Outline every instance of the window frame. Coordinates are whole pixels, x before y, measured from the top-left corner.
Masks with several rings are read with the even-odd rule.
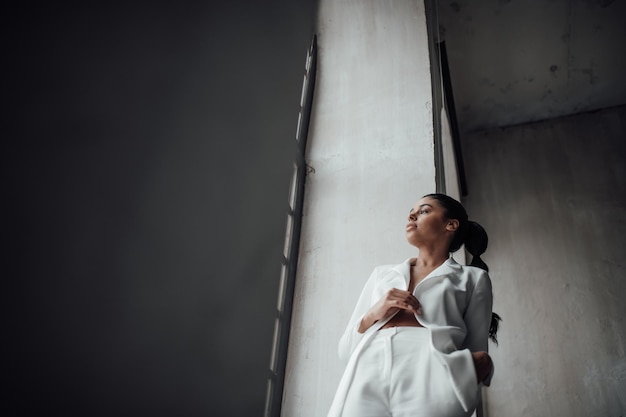
[[[311,114],[316,77],[317,63],[317,38],[315,34],[306,55],[305,68],[296,133],[297,151],[293,166],[292,178],[290,184],[285,239],[281,269],[273,339],[273,347],[271,352],[264,417],[279,417],[281,412],[290,328],[292,315],[293,299],[296,277],[305,182],[307,171],[305,158],[306,144]]]

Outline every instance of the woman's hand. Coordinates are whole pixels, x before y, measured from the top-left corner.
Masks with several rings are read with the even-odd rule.
[[[408,291],[392,288],[366,313],[362,320],[358,332],[363,333],[376,322],[402,309],[407,310],[415,314],[422,315],[421,305],[415,296]]]
[[[474,363],[475,368],[477,377],[477,382],[480,383],[484,381],[490,374],[493,368],[493,364],[491,359],[487,352],[483,351],[478,352],[471,352]]]

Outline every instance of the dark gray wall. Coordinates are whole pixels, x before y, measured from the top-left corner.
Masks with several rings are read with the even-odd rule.
[[[31,6],[10,12],[5,54],[10,75],[5,77],[8,120],[3,155],[5,242],[8,272],[3,279],[3,343],[7,349],[10,406],[16,415],[172,415],[259,416],[263,411],[287,204],[288,187],[306,50],[311,40],[315,8],[314,0],[203,2],[172,6],[112,6],[71,8]]]

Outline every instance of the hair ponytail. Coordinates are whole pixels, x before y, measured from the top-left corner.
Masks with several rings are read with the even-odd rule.
[[[486,251],[488,244],[488,237],[484,228],[474,221],[468,221],[468,225],[464,240],[466,250],[473,256],[470,265],[480,268],[486,271],[489,270],[487,264],[479,257]]]
[[[492,311],[491,324],[490,322],[489,334],[489,338],[498,346],[497,333],[499,326],[499,322],[503,320],[502,319],[497,313],[493,312]]]
[[[477,223],[472,221],[468,221],[468,226],[465,238],[465,248],[472,256],[471,266],[477,267],[487,271],[489,270],[487,264],[479,257],[486,251],[488,244],[488,237],[484,228]],[[496,345],[498,344],[497,333],[499,327],[499,323],[502,319],[497,313],[493,312],[492,313],[491,321],[489,331],[489,337]]]

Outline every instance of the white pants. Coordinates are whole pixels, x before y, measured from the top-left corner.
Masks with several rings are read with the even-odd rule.
[[[379,330],[370,343],[363,351],[358,359],[356,370],[345,400],[342,417],[469,417],[473,412],[465,412],[452,389],[449,376],[443,365],[432,353],[428,329],[420,327],[393,327],[387,329]]]

